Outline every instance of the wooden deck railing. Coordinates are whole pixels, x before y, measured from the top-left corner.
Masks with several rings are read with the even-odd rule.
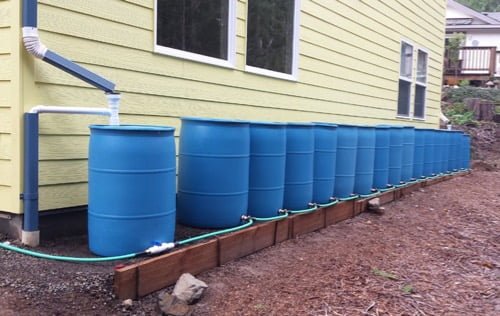
[[[479,74],[493,76],[497,70],[497,56],[500,52],[496,52],[496,47],[462,47],[456,52],[454,52],[455,56],[452,56],[452,53],[448,49],[445,53],[445,74],[450,75],[470,75]]]

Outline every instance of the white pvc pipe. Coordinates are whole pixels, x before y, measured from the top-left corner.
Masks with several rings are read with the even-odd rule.
[[[35,113],[33,114],[42,113],[49,113],[84,114],[96,115],[111,116],[113,110],[105,108],[99,108],[77,107],[67,107],[53,106],[37,105],[30,110],[29,113]]]

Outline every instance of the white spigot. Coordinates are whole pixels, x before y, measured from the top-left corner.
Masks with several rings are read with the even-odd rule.
[[[119,115],[119,111],[121,95],[118,93],[107,93],[106,96],[108,102],[108,106],[110,111],[109,125],[120,125]]]

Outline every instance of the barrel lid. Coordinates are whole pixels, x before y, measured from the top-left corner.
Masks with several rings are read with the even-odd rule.
[[[356,128],[360,126],[354,124],[350,124],[338,123],[337,126],[340,127],[356,127]]]
[[[338,125],[336,124],[325,122],[313,122],[314,125],[317,126],[333,128],[334,129],[338,127]]]
[[[314,124],[307,122],[288,122],[287,125],[299,127],[313,127],[314,125]]]
[[[98,130],[106,130],[129,131],[134,131],[155,132],[163,132],[174,131],[175,129],[176,128],[167,126],[147,125],[89,125],[90,130],[91,129]]]
[[[391,127],[387,125],[378,125],[374,127],[377,129],[388,129]]]
[[[247,122],[251,125],[260,125],[277,126],[285,126],[286,124],[287,123],[280,122],[262,121],[249,121]]]
[[[376,126],[368,125],[359,125],[356,127],[360,128],[369,129],[374,129],[375,127]]]
[[[230,123],[243,124],[247,124],[250,122],[243,120],[233,119],[215,118],[195,117],[181,117],[180,119],[184,121],[196,121],[211,122]]]

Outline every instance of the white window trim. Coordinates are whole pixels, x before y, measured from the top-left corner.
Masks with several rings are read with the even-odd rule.
[[[407,115],[396,113],[396,117],[398,118],[411,119],[412,117],[412,106],[411,108],[412,102],[412,90],[413,86],[414,86],[412,81],[405,77],[400,77],[398,81],[398,86],[399,88],[399,80],[401,80],[409,83],[410,85],[410,92],[408,95],[408,115]],[[398,88],[398,96],[399,96],[399,92],[400,92]],[[398,97],[398,101],[399,101],[399,97]],[[397,113],[397,108],[396,111]]]
[[[425,82],[421,82],[417,80],[417,73],[415,76],[415,96],[416,94],[416,87],[417,85],[425,88],[424,95],[424,100],[423,115],[422,117],[418,117],[414,115],[415,109],[415,104],[413,104],[412,119],[418,121],[426,121],[427,96],[428,90],[427,88],[429,63],[429,54],[428,50],[421,47],[417,47],[417,69],[418,67],[418,52],[421,51],[425,53],[426,53],[426,73]],[[417,71],[418,73],[418,68]]]
[[[402,80],[410,84],[410,92],[408,96],[408,115],[400,114],[398,112],[399,105],[397,102],[396,114],[396,118],[401,119],[406,119],[408,120],[412,118],[412,98],[413,78],[412,78],[414,73],[413,69],[414,65],[414,53],[415,45],[411,42],[405,39],[401,39],[399,47],[400,51],[399,57],[399,64],[398,71],[399,75],[398,86],[399,88],[399,80]],[[403,44],[404,43],[408,45],[412,48],[412,57],[410,63],[411,74],[410,77],[402,76],[401,73],[401,67],[402,63],[401,52]],[[400,91],[398,87],[398,96]],[[399,96],[398,99],[399,102]]]
[[[236,26],[236,0],[228,0],[228,37],[227,35],[228,43],[227,51],[228,53],[228,59],[226,60],[195,53],[163,46],[157,44],[157,16],[158,0],[155,0],[154,5],[154,44],[153,51],[156,53],[193,61],[229,68],[235,68],[235,57],[236,53],[235,49],[236,33],[235,34]]]
[[[428,68],[429,68],[428,64],[429,58],[429,54],[427,50],[420,47],[418,47],[417,50],[417,71],[415,77],[415,83],[420,85],[421,86],[427,86],[428,76]],[[419,51],[420,51],[426,54],[426,65],[425,74],[426,74],[425,78],[425,82],[422,82],[418,81],[418,55]]]
[[[291,74],[274,71],[263,68],[256,67],[247,65],[246,60],[245,61],[245,71],[250,73],[281,79],[293,81],[298,81],[298,70],[299,48],[299,40],[300,20],[300,16],[301,0],[294,0],[294,11],[293,42],[292,47],[293,51],[292,56],[292,72]],[[248,19],[247,17],[246,38],[248,40]],[[247,4],[247,13],[248,11],[248,2]]]
[[[404,43],[408,45],[412,48],[412,57],[410,63],[411,63],[410,66],[411,72],[410,77],[406,77],[401,75],[401,62],[402,64],[401,56],[401,52],[400,52],[399,71],[399,75],[400,79],[403,79],[409,81],[413,81],[414,71],[413,66],[414,68],[414,60],[415,56],[414,52],[415,48],[415,45],[409,41],[405,40],[401,40],[400,43],[400,49],[402,48],[403,44]]]

